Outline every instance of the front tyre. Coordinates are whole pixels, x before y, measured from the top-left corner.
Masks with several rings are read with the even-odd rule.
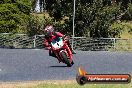
[[[67,58],[67,56],[63,50],[61,53],[61,54],[65,63],[66,63],[68,67],[71,67],[73,65],[69,62],[71,61]]]

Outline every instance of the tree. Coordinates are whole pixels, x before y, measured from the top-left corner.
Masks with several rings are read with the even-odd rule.
[[[0,1],[0,32],[15,32],[26,31],[24,30],[20,30],[23,29],[23,23],[25,19],[28,19],[26,18],[30,15],[31,5],[31,4],[29,0],[4,0]]]
[[[31,0],[32,11],[35,11],[36,5],[38,1],[39,0]]]
[[[103,1],[101,0],[93,0],[93,3],[91,4],[87,4],[87,2],[85,6],[82,6],[80,3],[78,7],[79,8],[76,15],[78,16],[76,16],[77,20],[76,18],[76,23],[80,22],[78,23],[80,23],[81,27],[79,27],[79,24],[77,24],[76,28],[79,30],[80,29],[82,29],[82,33],[81,33],[78,35],[83,34],[83,36],[96,37],[112,37],[114,36],[110,36],[111,31],[109,30],[109,26],[114,22],[113,18],[117,18],[115,17],[118,16],[120,13],[120,7],[116,5],[106,6],[103,5]]]
[[[118,4],[118,2],[122,1],[120,0],[76,0],[76,10],[75,27],[75,36],[81,36],[98,37],[114,37],[115,35],[113,36],[110,34],[114,32],[110,29],[111,24],[115,21],[117,16],[121,14],[120,4]],[[54,18],[53,19],[52,22],[56,29],[57,30],[62,31],[60,32],[66,33],[70,35],[72,35],[72,30],[73,6],[73,0],[45,0],[46,5],[43,5],[40,7],[45,6],[46,6],[45,10],[46,8],[47,13],[49,13],[50,17]],[[44,0],[39,0],[40,4],[44,4]],[[116,3],[115,3],[113,2],[117,1],[117,5]],[[116,34],[120,33],[118,32],[114,33]]]
[[[36,8],[38,2],[39,2],[40,10],[39,8],[40,12],[43,12],[45,8],[46,2],[45,4],[45,0],[30,0],[32,5],[32,11],[35,12],[35,8]]]

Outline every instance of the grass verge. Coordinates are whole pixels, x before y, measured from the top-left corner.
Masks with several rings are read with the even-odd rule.
[[[0,83],[0,88],[132,88],[132,83],[126,84],[86,84],[82,86],[80,86],[80,85],[75,82],[77,81],[70,81],[64,80],[66,81],[59,80],[61,81],[42,81],[28,82],[23,82],[9,83]]]

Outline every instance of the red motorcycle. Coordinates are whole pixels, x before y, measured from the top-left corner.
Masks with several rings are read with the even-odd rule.
[[[71,67],[74,63],[72,59],[72,53],[68,46],[66,42],[66,38],[59,37],[55,37],[52,41],[51,44],[51,48],[52,50],[55,54],[58,59],[62,61],[61,62],[65,63],[65,65],[66,63],[68,67]]]

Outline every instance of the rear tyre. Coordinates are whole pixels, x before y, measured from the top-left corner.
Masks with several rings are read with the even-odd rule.
[[[69,67],[73,66],[72,65],[70,62],[70,61],[67,57],[64,51],[61,53],[64,61],[67,65]]]

